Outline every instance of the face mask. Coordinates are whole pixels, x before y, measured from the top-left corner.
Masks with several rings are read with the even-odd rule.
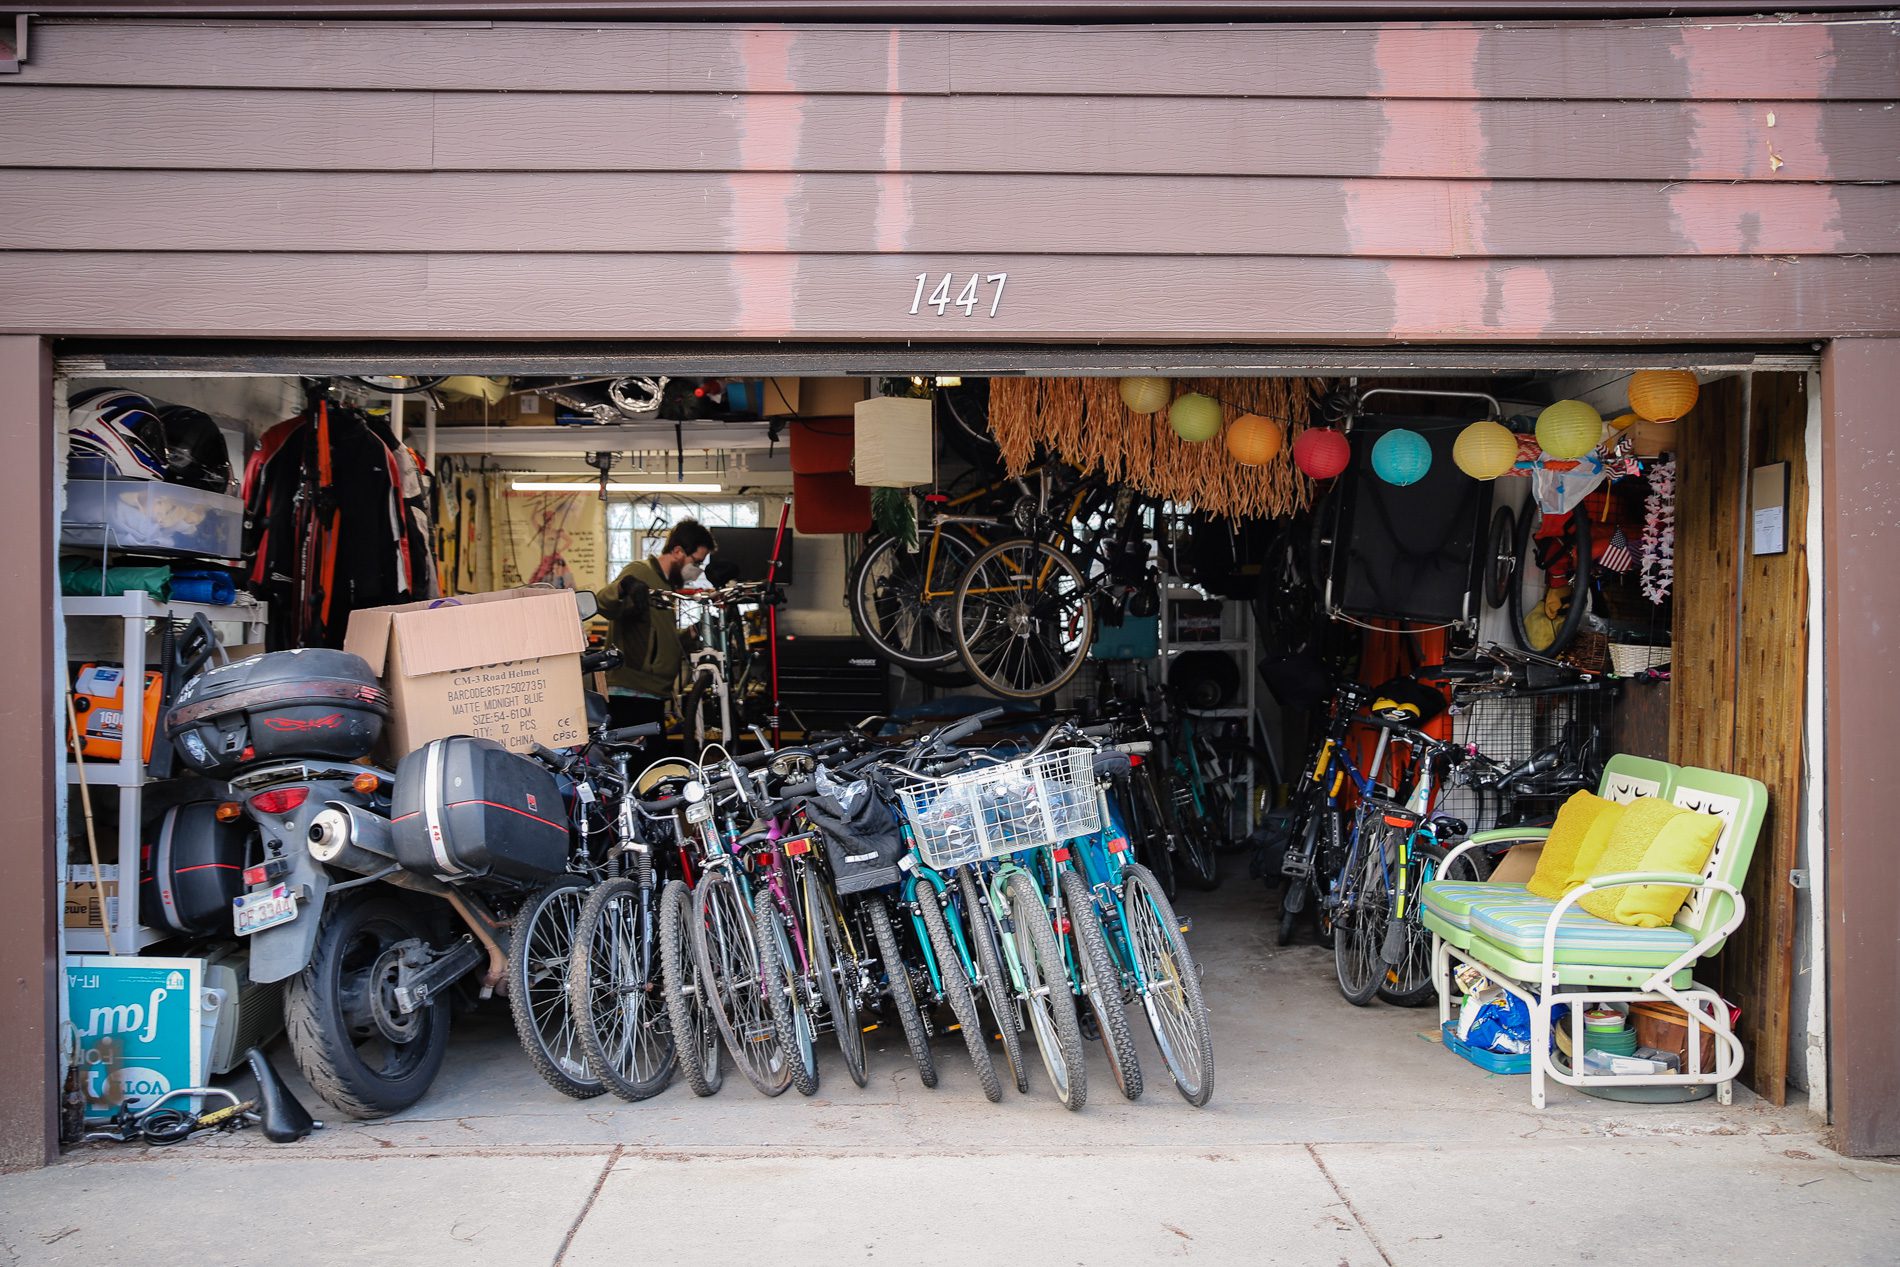
[[[679,579],[682,584],[689,584],[700,579],[703,573],[700,565],[688,560],[682,564],[679,573]]]

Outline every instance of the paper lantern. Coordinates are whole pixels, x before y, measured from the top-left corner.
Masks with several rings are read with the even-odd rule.
[[[1284,433],[1277,421],[1254,414],[1242,414],[1226,431],[1225,441],[1228,451],[1241,465],[1258,466],[1268,463],[1280,453],[1284,444]]]
[[[1480,480],[1493,480],[1512,470],[1518,454],[1518,439],[1509,428],[1496,421],[1476,421],[1459,433],[1452,454],[1455,465],[1467,475]]]
[[[1304,431],[1293,441],[1294,462],[1305,475],[1316,480],[1330,479],[1344,471],[1350,462],[1351,454],[1350,443],[1344,434],[1335,430],[1319,428]]]
[[[1651,370],[1637,372],[1630,380],[1628,396],[1631,409],[1644,420],[1663,423],[1673,423],[1688,413],[1699,397],[1699,385],[1694,373],[1687,370]]]
[[[1416,431],[1400,428],[1385,432],[1374,444],[1371,455],[1373,470],[1381,479],[1396,486],[1407,486],[1418,482],[1430,469],[1432,462],[1431,444]]]
[[[1168,422],[1175,432],[1183,441],[1198,443],[1213,439],[1221,430],[1222,411],[1219,402],[1208,396],[1197,393],[1186,393],[1173,401],[1168,410]]]
[[[1627,412],[1609,420],[1608,424],[1614,431],[1621,432],[1642,420],[1635,412]]]
[[[1121,377],[1118,386],[1122,400],[1132,413],[1143,415],[1153,415],[1167,407],[1172,393],[1171,381],[1163,377],[1143,376]]]
[[[1561,400],[1543,409],[1537,420],[1534,434],[1547,457],[1563,460],[1579,459],[1595,449],[1602,438],[1603,420],[1597,410],[1585,402],[1577,400]]]

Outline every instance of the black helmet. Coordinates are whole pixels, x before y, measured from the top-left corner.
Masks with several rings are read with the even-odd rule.
[[[228,489],[232,480],[232,466],[224,435],[208,414],[188,406],[162,405],[157,412],[163,427],[165,481],[222,493]]]

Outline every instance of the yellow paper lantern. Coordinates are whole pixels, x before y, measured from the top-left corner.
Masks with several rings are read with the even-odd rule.
[[[1631,409],[1643,419],[1652,422],[1673,423],[1688,413],[1699,397],[1699,385],[1694,373],[1687,370],[1650,370],[1637,372],[1630,380],[1628,396]]]
[[[1480,480],[1494,480],[1512,470],[1517,457],[1518,445],[1516,435],[1498,421],[1476,421],[1460,432],[1454,444],[1453,463],[1467,475]]]
[[[1547,456],[1561,460],[1579,459],[1595,449],[1602,437],[1603,421],[1597,410],[1585,402],[1577,400],[1559,400],[1542,411],[1536,421],[1535,432],[1539,445]]]
[[[1133,413],[1141,415],[1153,415],[1167,407],[1172,395],[1172,386],[1170,380],[1164,377],[1146,376],[1121,377],[1118,385],[1120,394],[1125,404]]]
[[[1225,441],[1228,451],[1241,465],[1258,466],[1268,463],[1279,454],[1284,444],[1284,430],[1274,420],[1254,414],[1242,414],[1226,431]]]
[[[1207,395],[1190,392],[1176,398],[1168,408],[1168,423],[1182,440],[1193,443],[1201,443],[1215,438],[1221,431],[1222,411],[1219,402]]]
[[[1614,430],[1620,432],[1643,420],[1635,412],[1627,412],[1609,420],[1609,426]]]

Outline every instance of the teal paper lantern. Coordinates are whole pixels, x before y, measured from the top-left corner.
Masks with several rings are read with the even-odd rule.
[[[1432,462],[1431,446],[1423,436],[1412,430],[1400,428],[1382,434],[1373,447],[1371,457],[1374,472],[1383,480],[1396,486],[1407,486],[1418,482],[1430,469]]]

